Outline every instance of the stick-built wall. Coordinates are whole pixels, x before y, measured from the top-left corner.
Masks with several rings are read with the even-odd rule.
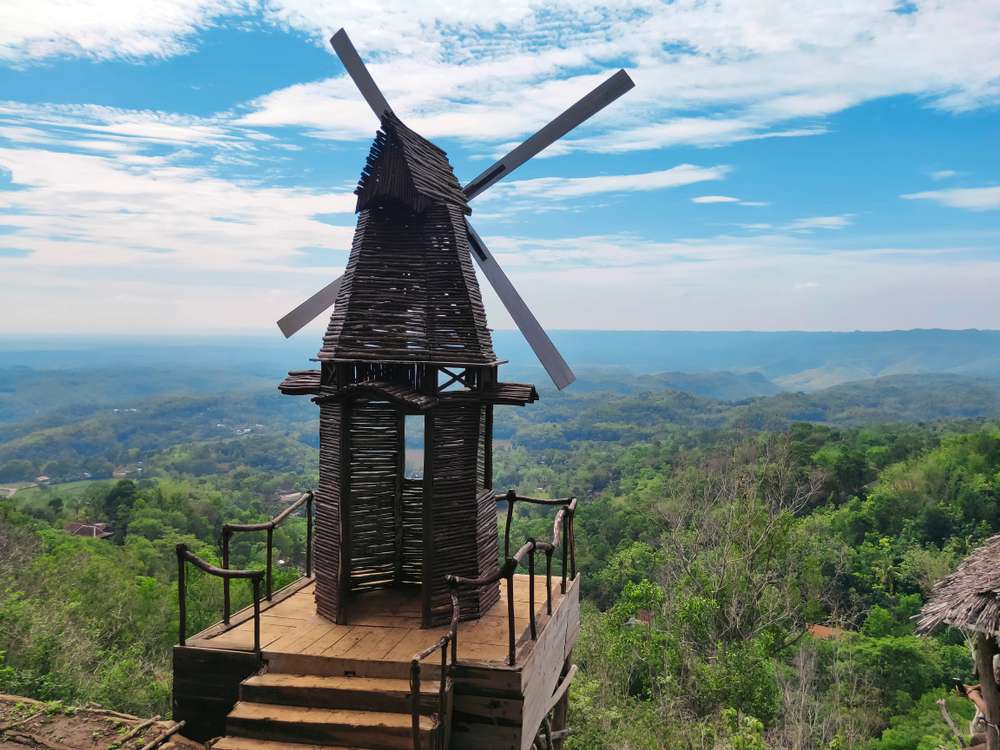
[[[494,495],[486,485],[489,436],[486,429],[492,405],[475,401],[441,403],[425,413],[424,465],[423,480],[405,478],[404,408],[386,400],[364,397],[320,400],[320,481],[316,497],[316,551],[317,607],[322,616],[345,623],[350,595],[377,588],[409,584],[423,585],[425,626],[448,622],[451,612],[445,576],[451,574],[475,578],[495,572],[498,558]],[[499,600],[499,589],[496,585],[463,592],[460,601],[463,618],[476,618]]]

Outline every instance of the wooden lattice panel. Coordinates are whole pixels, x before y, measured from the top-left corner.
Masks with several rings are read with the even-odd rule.
[[[315,496],[315,520],[316,526],[314,544],[317,610],[322,616],[335,621],[339,619],[341,600],[339,593],[340,582],[341,526],[342,432],[343,404],[327,403],[320,406],[320,480]]]
[[[484,447],[482,440],[482,406],[478,404],[441,404],[434,412],[432,477],[433,481],[432,534],[431,620],[437,624],[446,622],[451,615],[450,598],[445,579],[448,574],[474,578],[496,569],[497,561],[495,502],[490,500],[493,507],[491,525],[492,545],[484,537],[484,520],[479,501],[481,489],[477,484]],[[462,618],[474,618],[481,615],[483,602],[496,602],[490,593],[484,599],[479,591],[470,590],[460,596]]]
[[[458,206],[438,204],[419,214],[401,209],[367,209],[360,214],[350,256],[319,357],[323,360],[387,360],[474,364],[492,364],[496,359],[469,250],[464,218]]]
[[[348,447],[350,480],[350,585],[352,592],[390,585],[395,581],[397,560],[396,547],[396,508],[398,485],[401,474],[402,413],[389,402],[355,399],[348,429],[349,443]]]

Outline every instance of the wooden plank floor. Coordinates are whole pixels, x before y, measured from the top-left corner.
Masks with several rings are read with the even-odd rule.
[[[337,658],[407,663],[416,652],[431,644],[447,632],[447,626],[421,630],[419,590],[384,589],[355,595],[349,609],[350,624],[338,625],[317,614],[314,598],[314,584],[311,580],[283,599],[276,595],[273,605],[262,601],[261,644],[265,657],[279,655],[308,655]],[[460,622],[458,640],[460,661],[502,663],[506,659],[508,645],[506,584],[502,584],[500,601],[480,619]],[[188,640],[189,647],[250,651],[253,643],[253,619],[249,610],[244,610],[232,617],[234,625],[226,630],[215,626]],[[527,633],[529,625],[529,576],[521,573],[514,578],[515,626],[519,641]],[[545,618],[545,575],[535,575],[536,614],[540,629]],[[559,579],[553,576],[553,614],[560,604]]]

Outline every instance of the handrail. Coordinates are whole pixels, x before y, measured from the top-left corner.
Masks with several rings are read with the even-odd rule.
[[[563,561],[561,592],[565,594],[567,587],[567,566],[570,572],[570,579],[576,578],[575,543],[573,531],[573,521],[578,501],[573,497],[557,500],[537,500],[530,498],[522,498],[511,491],[505,494],[498,494],[497,499],[508,501],[508,516],[505,532],[505,562],[495,573],[475,579],[452,575],[445,577],[453,591],[462,587],[478,588],[505,580],[507,584],[508,628],[508,664],[513,666],[516,658],[516,641],[514,609],[513,576],[520,565],[527,559],[529,578],[529,630],[532,641],[537,639],[537,626],[535,608],[535,552],[541,550],[546,556],[546,612],[549,617],[552,613],[551,591],[552,587],[552,555],[561,545]],[[552,542],[544,542],[529,538],[514,554],[510,555],[510,531],[513,503],[523,501],[552,506],[561,506],[554,520]]]
[[[448,632],[434,643],[414,655],[411,660],[410,673],[411,708],[411,730],[415,750],[421,750],[420,726],[421,704],[421,662],[440,648],[441,652],[441,669],[439,679],[439,724],[444,725],[448,684],[450,680],[448,673],[448,652],[450,647],[452,665],[457,661],[457,631],[460,613],[459,601],[456,590],[450,592],[452,611],[452,616]]]
[[[230,541],[234,533],[263,531],[267,531],[266,572],[265,596],[268,601],[272,601],[273,591],[273,531],[304,504],[307,506],[306,515],[307,524],[306,537],[306,578],[312,577],[312,548],[314,495],[312,491],[306,491],[294,502],[268,521],[264,522],[244,524],[224,524],[222,528],[222,553],[223,567],[228,569]],[[229,579],[224,579],[223,590],[224,601],[223,614],[223,621],[227,626],[230,622],[231,607]]]
[[[260,585],[264,574],[264,570],[237,570],[216,567],[205,561],[190,551],[186,544],[180,543],[175,548],[178,564],[179,631],[179,645],[186,645],[187,626],[186,617],[186,563],[190,563],[208,574],[222,578],[227,587],[230,579],[251,579],[253,594],[254,626],[254,652],[259,656],[261,652],[260,639]]]
[[[496,495],[496,501],[507,501],[507,510],[504,537],[504,557],[510,558],[510,536],[515,504],[519,502],[547,506],[561,506],[554,520],[552,542],[553,547],[562,545],[562,562],[561,593],[565,594],[567,585],[567,568],[570,572],[569,579],[576,577],[575,539],[573,523],[578,500],[574,497],[562,499],[541,499],[519,496],[513,489],[508,492]],[[551,566],[551,551],[546,551],[548,570]],[[566,529],[562,534],[564,521]],[[547,613],[551,614],[551,607]]]

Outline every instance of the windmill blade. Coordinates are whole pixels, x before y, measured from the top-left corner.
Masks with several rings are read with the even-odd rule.
[[[345,30],[341,28],[329,41],[348,73],[379,120],[390,108],[385,98],[367,69]],[[289,338],[335,303],[342,277],[336,279],[291,311],[278,321],[278,325],[284,336]]]
[[[278,325],[285,337],[289,338],[335,303],[343,277],[340,276],[287,314],[278,321]]]
[[[560,390],[575,381],[576,377],[551,340],[498,264],[481,238],[468,221],[466,223],[472,254],[507,310],[556,386]]]
[[[329,41],[348,73],[375,114],[380,120],[385,113],[390,110],[388,103],[365,66],[359,54],[345,31],[342,27]]]
[[[470,182],[464,188],[467,198],[471,199],[488,188],[549,146],[554,142],[604,108],[636,85],[623,68],[613,75],[562,113],[532,136]]]

